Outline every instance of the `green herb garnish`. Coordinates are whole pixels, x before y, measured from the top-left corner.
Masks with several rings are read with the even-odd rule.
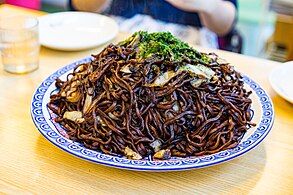
[[[169,32],[161,32],[149,33],[144,31],[140,31],[135,33],[130,37],[124,41],[119,43],[122,45],[131,45],[137,48],[137,53],[138,57],[144,58],[148,58],[154,55],[162,56],[166,59],[170,59],[170,60],[179,62],[187,58],[190,60],[198,61],[202,63],[207,64],[210,62],[210,58],[205,54],[203,54],[191,47],[186,43],[182,41],[174,36]]]

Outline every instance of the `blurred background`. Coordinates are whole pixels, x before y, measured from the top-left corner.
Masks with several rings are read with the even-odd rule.
[[[283,62],[284,61],[293,60],[293,0],[238,0],[238,21],[236,27],[240,34],[243,40],[241,53],[246,55],[269,59]],[[0,0],[0,3],[7,3],[34,9],[39,9],[50,13],[69,10],[68,0],[9,0],[3,1]]]

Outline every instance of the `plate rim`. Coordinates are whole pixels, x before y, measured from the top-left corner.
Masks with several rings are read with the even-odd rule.
[[[286,69],[288,66],[292,66],[293,68],[293,61],[288,61],[290,62],[286,62],[274,68],[270,73],[269,78],[269,82],[275,92],[279,95],[286,100],[291,103],[293,103],[293,97],[291,97],[287,95],[279,88],[281,87],[278,87],[278,84],[274,82],[274,78],[276,73],[280,70],[282,69]]]
[[[43,114],[42,108],[44,95],[50,86],[55,83],[55,78],[60,76],[71,70],[78,64],[88,62],[93,58],[89,55],[88,57],[81,59],[60,68],[51,74],[45,79],[38,86],[33,94],[31,102],[31,108],[30,110],[33,121],[39,132],[49,141],[62,150],[72,155],[91,162],[117,168],[139,171],[177,171],[202,168],[222,163],[236,158],[248,152],[253,149],[261,143],[269,133],[271,130],[274,122],[275,114],[272,100],[264,89],[258,84],[247,76],[242,74],[246,84],[251,84],[250,87],[258,98],[261,105],[261,117],[253,134],[248,137],[246,141],[255,140],[251,143],[242,143],[234,148],[226,150],[213,154],[200,157],[183,158],[175,160],[160,161],[132,160],[123,158],[116,156],[109,155],[82,147],[78,142],[74,142],[63,136],[59,133],[57,129],[54,130],[50,128]],[[89,157],[81,152],[87,152],[98,153],[93,157]],[[80,150],[78,152],[73,149],[69,148],[71,145],[80,147]],[[60,144],[58,140],[59,139],[69,143],[65,146]],[[56,134],[56,135],[49,136],[46,132],[50,130]],[[195,161],[204,161],[198,164],[194,163],[186,163],[189,161]],[[231,154],[223,157],[219,156],[226,152]],[[254,134],[259,136],[253,139]],[[265,111],[267,111],[268,116],[265,116]],[[263,133],[256,134],[259,130]],[[173,164],[180,161],[179,165]],[[238,150],[239,147],[241,151],[232,151],[234,150]],[[187,164],[182,166],[183,161]],[[266,118],[268,122],[263,122]],[[38,106],[34,105],[38,102]],[[42,126],[43,125],[47,125],[49,127]],[[208,160],[211,156],[212,160]],[[264,108],[265,104],[268,107]]]
[[[41,25],[42,21],[40,20],[43,20],[48,17],[52,17],[55,15],[62,15],[73,14],[77,15],[82,14],[87,15],[91,15],[95,17],[101,17],[106,18],[113,23],[114,31],[113,36],[106,40],[101,42],[86,46],[73,46],[75,47],[69,46],[60,46],[52,45],[49,41],[49,44],[46,40],[44,43],[43,39],[39,38],[39,41],[42,46],[52,49],[63,51],[80,51],[94,48],[100,45],[104,44],[113,39],[116,37],[119,31],[119,27],[117,22],[112,18],[108,16],[97,13],[86,12],[82,11],[62,11],[64,12],[59,12],[48,14],[41,16],[38,17],[39,27],[39,35],[41,38]]]

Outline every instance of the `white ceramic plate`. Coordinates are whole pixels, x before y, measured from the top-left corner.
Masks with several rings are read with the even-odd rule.
[[[118,26],[116,22],[112,19],[106,16],[93,13],[81,12],[60,12],[58,13],[50,14],[43,16],[39,18],[40,42],[43,46],[48,47],[53,49],[69,51],[75,51],[87,49],[92,48],[104,43],[108,42],[116,36],[118,32]]]
[[[293,61],[292,61],[285,63],[278,67],[274,69],[271,73],[269,78],[272,88],[282,97],[288,101],[292,103],[293,103]]]

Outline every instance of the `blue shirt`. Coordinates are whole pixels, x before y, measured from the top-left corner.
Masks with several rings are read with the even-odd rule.
[[[186,12],[175,7],[170,4],[164,0],[113,0],[111,6],[107,12],[108,14],[120,16],[128,18],[132,17],[136,14],[144,14],[152,16],[153,18],[167,22],[194,26],[197,27],[202,27],[202,25],[198,14],[196,13]],[[237,7],[237,0],[227,0],[229,1]],[[221,12],[219,9],[219,15]]]
[[[202,27],[202,25],[198,14],[196,13],[186,12],[175,7],[170,4],[164,0],[112,0],[112,4],[106,13],[112,15],[120,16],[128,18],[132,17],[136,14],[144,14],[152,16],[153,18],[167,22],[180,24],[189,25],[197,27]],[[226,0],[233,4],[237,9],[237,0]],[[71,11],[76,9],[72,6],[71,0],[69,0],[69,4]],[[220,9],[219,12],[220,15]]]

